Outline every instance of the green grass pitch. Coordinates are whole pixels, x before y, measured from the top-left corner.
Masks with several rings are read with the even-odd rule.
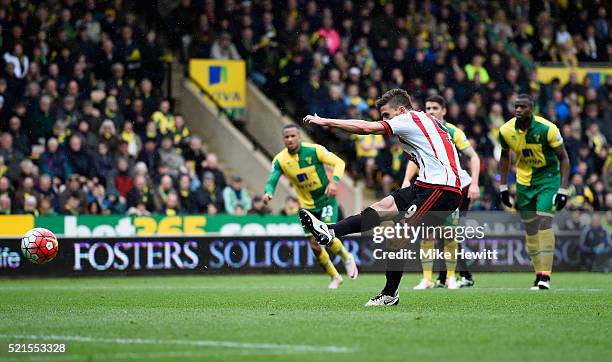
[[[328,279],[323,275],[279,275],[46,279],[0,279],[0,361],[151,361],[427,361],[468,361],[481,360],[512,361],[609,360],[612,349],[612,276],[602,274],[558,273],[553,276],[553,291],[528,291],[533,275],[524,273],[490,274],[476,274],[476,287],[472,289],[412,291],[411,287],[418,282],[418,274],[406,274],[403,281],[400,306],[381,309],[367,309],[362,305],[380,290],[384,282],[383,274],[362,275],[355,281],[346,281],[338,291],[325,290]],[[8,343],[45,343],[66,342],[69,350],[64,354],[7,354]]]

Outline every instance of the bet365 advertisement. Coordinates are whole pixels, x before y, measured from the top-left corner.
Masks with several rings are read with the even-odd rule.
[[[144,238],[132,237],[128,238],[80,238],[60,239],[58,256],[47,264],[41,265],[32,264],[21,255],[19,239],[10,239],[0,243],[0,276],[51,276],[151,274],[194,274],[241,273],[322,272],[315,259],[308,240],[303,237],[200,237],[196,238],[176,237]],[[470,271],[530,271],[531,267],[525,244],[521,237],[501,237],[467,240],[463,244],[462,255]],[[371,238],[346,238],[343,245],[354,255],[361,272],[379,272],[385,270],[388,260]],[[579,246],[579,235],[566,235],[557,239],[555,254],[555,270],[584,270],[583,259]],[[421,257],[437,258],[443,252],[420,253],[418,243],[409,246],[405,254],[415,256],[408,257],[404,269],[408,271],[421,271]],[[343,271],[341,258],[337,256],[333,259],[339,271]]]

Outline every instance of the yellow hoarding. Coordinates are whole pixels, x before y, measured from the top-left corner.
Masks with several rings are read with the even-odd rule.
[[[13,236],[24,235],[28,231],[34,227],[34,216],[30,215],[0,215],[0,236]]]
[[[605,84],[606,78],[612,76],[612,67],[575,67],[577,68],[567,67],[539,66],[537,69],[538,80],[544,83],[550,83],[554,78],[558,78],[562,85],[567,83],[572,72],[576,73],[579,82],[583,82],[584,79],[588,74],[591,78],[595,86],[599,86]]]
[[[225,60],[203,59],[192,59],[190,62],[190,73],[191,79],[208,92],[222,107],[230,110],[235,109],[242,109],[246,108],[246,70],[244,60]]]

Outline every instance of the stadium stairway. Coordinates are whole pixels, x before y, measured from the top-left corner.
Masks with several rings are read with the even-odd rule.
[[[181,66],[175,63],[173,71],[173,78],[182,80],[173,84],[173,93],[176,98],[175,109],[184,115],[188,126],[194,134],[200,135],[207,145],[207,151],[216,153],[222,162],[226,175],[229,179],[236,174],[241,176],[251,196],[263,194],[264,187],[270,172],[270,159],[263,154],[246,136],[239,131],[223,113],[219,112],[215,105],[202,95],[198,87],[187,78],[183,76]],[[283,179],[279,183],[271,208],[275,211],[280,210],[283,206],[286,196],[293,194],[288,181]]]
[[[271,100],[266,97],[250,80],[247,84],[247,102],[248,106],[247,115],[247,120],[245,126],[248,131],[259,140],[262,146],[266,148],[269,153],[274,155],[285,147],[284,146],[281,135],[282,127],[288,124],[297,124],[292,120],[283,114]],[[345,175],[338,187],[338,200],[345,214],[348,215],[361,211],[364,204],[364,187],[362,182],[356,182],[350,176]],[[302,132],[302,139],[306,142],[313,142],[305,132]],[[365,194],[369,197],[369,192]]]
[[[271,160],[268,155],[273,155],[280,151],[284,146],[281,136],[281,127],[294,122],[283,114],[253,83],[247,81],[247,117],[245,125],[246,131],[257,140],[258,145],[254,145],[244,134],[240,132],[222,112],[200,92],[199,88],[186,76],[183,65],[175,61],[172,68],[172,88],[175,99],[175,110],[185,115],[188,126],[197,134],[201,135],[207,146],[207,151],[217,153],[229,178],[234,174],[241,175],[251,195],[262,194],[269,174]],[[356,182],[346,175],[338,187],[338,199],[346,216],[361,211],[364,204],[368,205],[375,200],[375,195],[367,191],[362,182]],[[295,195],[287,179],[281,178],[271,206],[273,210],[278,210],[282,207],[286,195]],[[305,142],[312,142],[305,132],[303,138]],[[258,147],[265,148],[264,153]]]

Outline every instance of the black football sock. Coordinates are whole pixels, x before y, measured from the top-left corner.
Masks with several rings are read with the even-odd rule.
[[[446,282],[447,275],[447,271],[445,270],[443,270],[439,272],[438,280],[439,280],[441,284],[445,284]]]
[[[398,290],[401,279],[403,275],[403,271],[388,271],[385,273],[386,279],[386,283],[384,288],[382,294],[391,296],[395,296]]]
[[[406,261],[402,259],[392,259],[387,261],[387,270],[385,274],[386,278],[386,283],[384,288],[381,294],[393,296],[398,292],[399,287],[403,274],[403,269]]]
[[[472,275],[470,271],[468,269],[465,259],[461,257],[457,257],[457,270],[459,271],[459,275],[462,277],[466,278],[468,280],[472,280]],[[462,244],[458,243],[457,248],[457,249],[459,253],[462,249]]]
[[[337,223],[329,226],[333,229],[335,237],[341,237],[345,235],[368,231],[376,226],[380,225],[381,221],[380,217],[376,211],[370,207],[368,207],[359,214],[348,217]]]

